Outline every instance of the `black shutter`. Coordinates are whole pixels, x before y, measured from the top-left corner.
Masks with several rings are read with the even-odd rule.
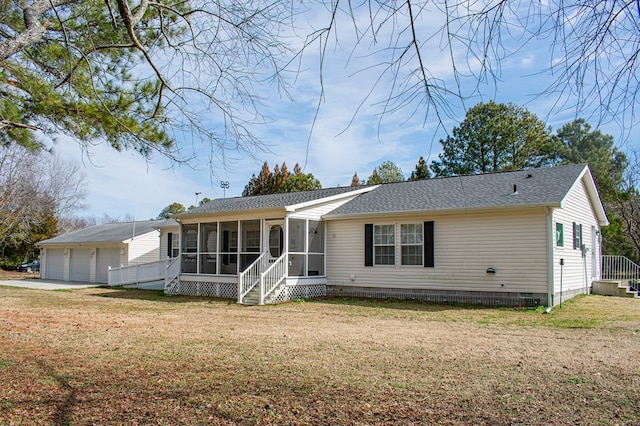
[[[167,245],[168,243],[167,252],[167,256],[168,258],[172,258],[172,241],[173,235],[172,233],[168,233],[167,236]]]
[[[578,227],[576,223],[574,221],[573,223],[573,231],[572,235],[573,243],[573,248],[574,250],[578,248]]]
[[[434,237],[434,221],[428,221],[424,223],[424,230],[423,228],[424,236],[423,240],[424,246],[424,267],[434,267],[435,265]]]
[[[578,225],[579,229],[579,239],[578,248],[582,250],[583,241],[582,230],[582,224],[580,224]]]
[[[373,250],[374,252],[373,243],[373,224],[365,224],[365,248],[364,246],[365,254],[364,256],[365,260],[365,266],[373,266]]]

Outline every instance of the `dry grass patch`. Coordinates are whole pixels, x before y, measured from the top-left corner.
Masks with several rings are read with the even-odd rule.
[[[224,300],[167,296],[154,292],[97,289],[51,292],[0,287],[0,424],[15,424],[451,424],[636,424],[640,416],[638,358],[640,351],[640,301],[592,296],[576,299],[551,312],[480,309],[380,301],[329,300],[246,308]]]

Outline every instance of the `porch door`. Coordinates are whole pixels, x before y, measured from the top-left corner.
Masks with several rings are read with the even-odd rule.
[[[268,261],[271,263],[278,259],[284,251],[284,220],[269,220],[265,222],[264,245],[268,254]]]

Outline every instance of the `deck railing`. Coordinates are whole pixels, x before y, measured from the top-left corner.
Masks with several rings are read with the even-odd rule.
[[[180,264],[180,257],[176,257],[170,260],[166,266],[165,273],[164,281],[165,279],[164,289],[165,293],[169,294],[173,294],[175,287],[179,284]]]
[[[640,265],[638,265],[624,256],[617,256],[603,255],[602,260],[601,278],[604,280],[609,280],[626,281],[630,284],[635,284],[640,278]]]
[[[243,298],[260,282],[261,273],[267,263],[267,252],[260,255],[250,266],[239,274],[238,285],[238,303],[242,303]]]
[[[263,305],[265,300],[278,286],[286,277],[287,271],[287,254],[285,253],[270,265],[268,269],[261,274],[260,281],[260,295],[259,304]]]
[[[132,265],[117,267],[113,268],[109,266],[108,277],[108,286],[114,286],[136,284],[146,283],[156,281],[164,281],[166,273],[167,260],[160,260],[160,261],[141,263],[137,263]]]

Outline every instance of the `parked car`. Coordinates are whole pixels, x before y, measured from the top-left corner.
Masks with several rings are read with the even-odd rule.
[[[24,271],[29,272],[39,272],[40,270],[40,260],[36,259],[29,262],[21,264],[17,266],[17,271],[22,272]]]

